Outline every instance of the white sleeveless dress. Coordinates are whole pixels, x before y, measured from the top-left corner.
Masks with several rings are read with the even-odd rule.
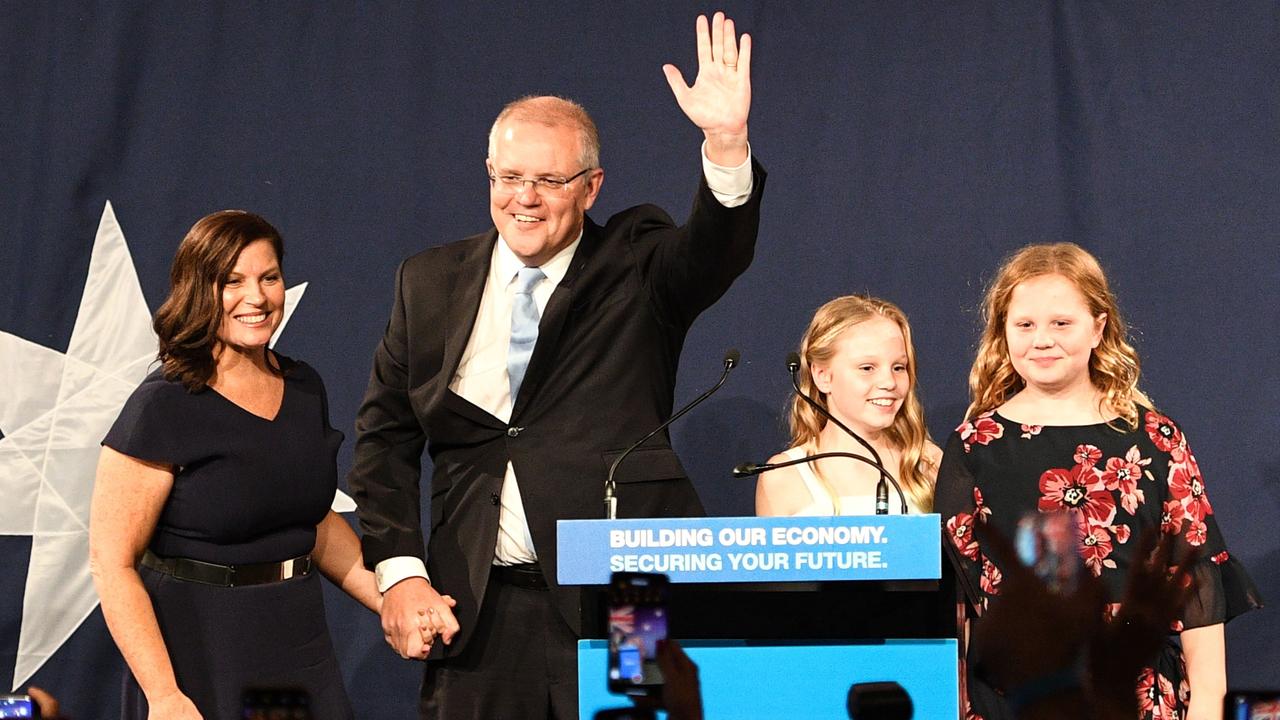
[[[815,473],[812,464],[807,463],[794,466],[799,472],[801,478],[811,497],[811,502],[796,512],[794,516],[829,516],[837,514],[830,495]],[[875,515],[875,500],[874,492],[869,494],[840,495],[840,515]],[[889,491],[890,498],[889,514],[901,514],[901,504],[898,500],[897,493],[891,485]],[[782,453],[789,459],[800,459],[808,454],[803,447],[793,447]],[[909,513],[918,515],[921,511],[908,496],[906,500]]]

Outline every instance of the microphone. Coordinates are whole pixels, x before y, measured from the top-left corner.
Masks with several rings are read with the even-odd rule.
[[[908,507],[904,495],[896,479],[883,465],[883,461],[874,447],[867,441],[838,419],[816,400],[802,391],[797,376],[800,366],[800,355],[793,351],[787,355],[787,366],[795,393],[810,405],[816,411],[866,448],[874,458],[875,463],[870,463],[881,472],[876,489],[876,514],[888,514],[888,490],[886,479],[892,484],[899,497],[901,513],[907,515]]]
[[[876,515],[888,515],[888,487],[884,480],[886,476],[897,488],[897,483],[884,467],[875,461],[864,456],[853,453],[840,451],[818,453],[796,459],[773,463],[744,463],[733,468],[732,473],[735,478],[740,478],[753,476],[776,469],[807,463],[822,459],[839,457],[853,459],[868,464],[881,472],[881,478],[876,489]],[[902,506],[902,514],[908,514],[904,499]],[[902,496],[900,488],[898,495]]]
[[[740,363],[741,352],[735,348],[727,351],[723,358],[723,371],[717,383],[680,409],[667,420],[629,447],[613,461],[609,468],[605,485],[604,506],[606,519],[612,520],[616,518],[617,507],[615,475],[617,469],[625,458],[641,445],[708,398],[722,387],[731,371]]]
[[[773,470],[811,462],[822,459],[839,457],[857,460],[883,471],[882,467],[875,461],[864,456],[849,452],[841,451],[833,451],[817,453],[799,458],[773,463],[743,463],[733,468],[732,473],[735,478],[741,478],[753,476]]]

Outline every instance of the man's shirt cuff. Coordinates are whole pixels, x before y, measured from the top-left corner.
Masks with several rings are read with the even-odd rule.
[[[725,207],[736,207],[745,203],[750,196],[753,189],[752,155],[749,143],[747,157],[743,163],[735,167],[726,167],[713,163],[706,155],[705,139],[701,151],[704,174],[709,188],[718,201]]]
[[[379,562],[375,567],[375,573],[378,591],[384,593],[400,581],[413,577],[420,577],[429,580],[424,562],[419,558],[412,556],[397,556]]]

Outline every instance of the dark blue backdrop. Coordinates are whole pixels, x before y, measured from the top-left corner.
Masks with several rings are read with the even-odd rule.
[[[730,3],[727,9],[755,39],[753,148],[771,172],[756,262],[724,299],[697,323],[684,353],[678,401],[713,381],[724,348],[741,347],[746,362],[718,398],[682,422],[673,434],[711,513],[749,514],[753,487],[728,478],[733,463],[769,456],[785,442],[780,417],[788,386],[783,362],[815,306],[835,295],[865,290],[898,301],[913,320],[930,428],[942,438],[962,417],[981,288],[1003,255],[1030,241],[1075,240],[1099,254],[1118,292],[1144,361],[1144,387],[1191,437],[1227,538],[1272,601],[1280,597],[1278,406],[1277,227],[1280,216],[1280,10],[1273,2],[1203,3],[1017,2]],[[698,134],[677,109],[660,71],[663,61],[694,72],[693,17],[716,8],[681,3],[260,3],[4,3],[0,17],[0,330],[62,351],[70,339],[99,216],[109,199],[127,238],[149,307],[160,305],[175,244],[195,219],[217,208],[244,207],[266,215],[285,233],[289,284],[310,283],[279,347],[316,365],[328,383],[334,424],[349,433],[390,301],[393,269],[403,256],[487,228],[484,133],[503,102],[529,92],[569,94],[587,105],[600,125],[606,180],[595,218],[644,200],[680,215],[688,209],[696,176]],[[409,717],[421,669],[385,649],[373,618],[330,591],[330,613],[349,688],[362,717]],[[113,715],[120,666],[97,611],[32,680],[59,691],[78,718]],[[1231,685],[1280,685],[1276,619],[1262,610],[1227,627]],[[0,678],[9,678],[17,642],[29,537],[0,536]]]

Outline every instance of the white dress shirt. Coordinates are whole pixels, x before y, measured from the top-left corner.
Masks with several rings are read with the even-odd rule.
[[[513,404],[510,394],[507,360],[515,277],[524,264],[500,236],[491,256],[490,267],[474,324],[458,368],[448,387],[459,396],[504,422],[509,422]],[[508,462],[500,497],[499,528],[494,553],[494,564],[505,565],[536,562],[537,558],[513,466]],[[743,164],[732,168],[716,165],[707,158],[704,145],[702,151],[703,169],[709,189],[723,206],[736,207],[746,202],[753,188],[750,151]],[[532,295],[541,317],[552,294],[567,272],[582,236],[581,232],[576,240],[540,267],[546,277],[533,288]],[[378,590],[383,593],[396,583],[410,577],[428,577],[423,559],[411,556],[399,556],[380,561],[376,567]]]

